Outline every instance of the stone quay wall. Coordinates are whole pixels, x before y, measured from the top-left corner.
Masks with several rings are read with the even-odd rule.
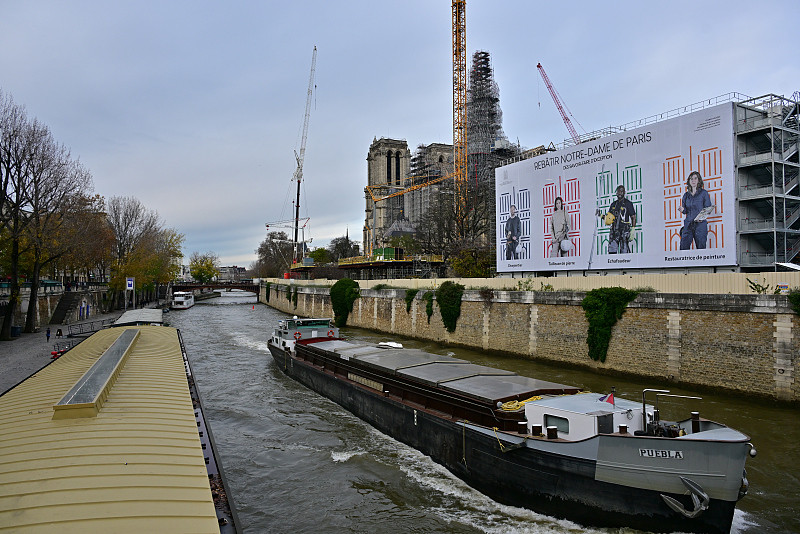
[[[406,311],[405,290],[362,290],[346,323],[351,326],[450,344],[514,354],[525,358],[546,360],[613,373],[624,373],[673,381],[689,385],[723,389],[755,396],[794,402],[800,401],[800,385],[795,377],[798,351],[800,347],[800,320],[784,295],[749,295],[640,293],[614,327],[606,361],[601,363],[590,359],[586,342],[588,326],[581,303],[586,293],[579,292],[494,291],[486,300],[487,292],[468,290],[464,292],[460,316],[454,333],[445,330],[436,301],[429,323],[421,290],[413,301],[410,311]],[[261,288],[260,301],[287,313],[310,317],[333,317],[328,287],[292,286],[298,292],[297,306],[286,298],[287,284],[271,284],[268,303],[264,284]]]

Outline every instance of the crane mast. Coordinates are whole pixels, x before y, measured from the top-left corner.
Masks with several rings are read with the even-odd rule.
[[[453,63],[453,139],[454,161],[454,183],[457,220],[462,221],[466,215],[467,201],[467,101],[467,61],[466,38],[466,0],[452,0],[452,41]]]
[[[554,101],[556,106],[562,117],[562,119],[566,126],[572,138],[576,145],[580,143],[580,137],[565,111],[559,98],[544,69],[540,63],[538,63],[537,67],[550,94]]]
[[[300,200],[300,186],[303,176],[303,168],[310,115],[310,110],[314,85],[314,79],[317,50],[316,46],[314,46],[308,87],[300,149],[299,154],[295,152],[297,166],[292,179],[297,181],[297,186],[295,208],[294,240],[295,246],[295,253],[294,264],[303,255],[301,249],[302,245],[299,240]]]

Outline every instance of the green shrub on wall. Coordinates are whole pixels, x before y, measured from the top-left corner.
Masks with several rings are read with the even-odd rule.
[[[430,323],[431,318],[433,314],[433,307],[434,291],[428,291],[421,297],[426,303],[426,312],[428,324]]]
[[[605,362],[613,327],[624,312],[627,304],[636,298],[638,294],[636,291],[628,290],[621,287],[597,288],[588,292],[582,302],[582,306],[585,311],[585,315],[589,324],[587,340],[589,355],[593,360]]]
[[[465,288],[462,284],[457,284],[451,281],[446,281],[440,285],[436,292],[436,300],[439,307],[443,322],[448,332],[453,333],[456,328],[457,321],[460,316],[462,297]]]
[[[339,327],[345,326],[350,312],[351,312],[355,301],[360,296],[358,283],[352,279],[344,278],[335,283],[330,290],[330,294],[331,302],[334,313],[335,324]]]
[[[270,298],[270,294],[271,282],[267,282],[266,285],[265,289],[266,291],[266,295],[265,299],[267,303],[269,302]]]
[[[405,298],[407,313],[409,313],[414,299],[418,293],[420,289],[408,289],[406,291]]]
[[[795,313],[800,314],[800,288],[792,288],[789,292],[788,299]]]

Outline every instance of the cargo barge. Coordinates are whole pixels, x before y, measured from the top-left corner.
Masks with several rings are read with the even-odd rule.
[[[661,421],[657,401],[664,396],[677,397],[664,390],[643,390],[641,402],[584,392],[578,388],[522,376],[512,372],[474,364],[465,360],[404,348],[395,343],[377,344],[344,341],[328,319],[293,319],[280,322],[268,342],[273,359],[285,374],[334,401],[388,435],[425,453],[471,486],[496,501],[586,525],[663,532],[729,533],[736,504],[748,491],[744,461],[756,451],[745,434],[699,416],[698,411],[682,421]]]

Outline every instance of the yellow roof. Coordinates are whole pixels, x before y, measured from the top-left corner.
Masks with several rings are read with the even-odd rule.
[[[18,532],[167,532],[220,533],[217,520],[176,329],[157,326],[138,326],[139,333],[96,411],[68,418],[54,418],[54,408],[128,327],[100,331],[0,398],[0,531],[8,529]]]

